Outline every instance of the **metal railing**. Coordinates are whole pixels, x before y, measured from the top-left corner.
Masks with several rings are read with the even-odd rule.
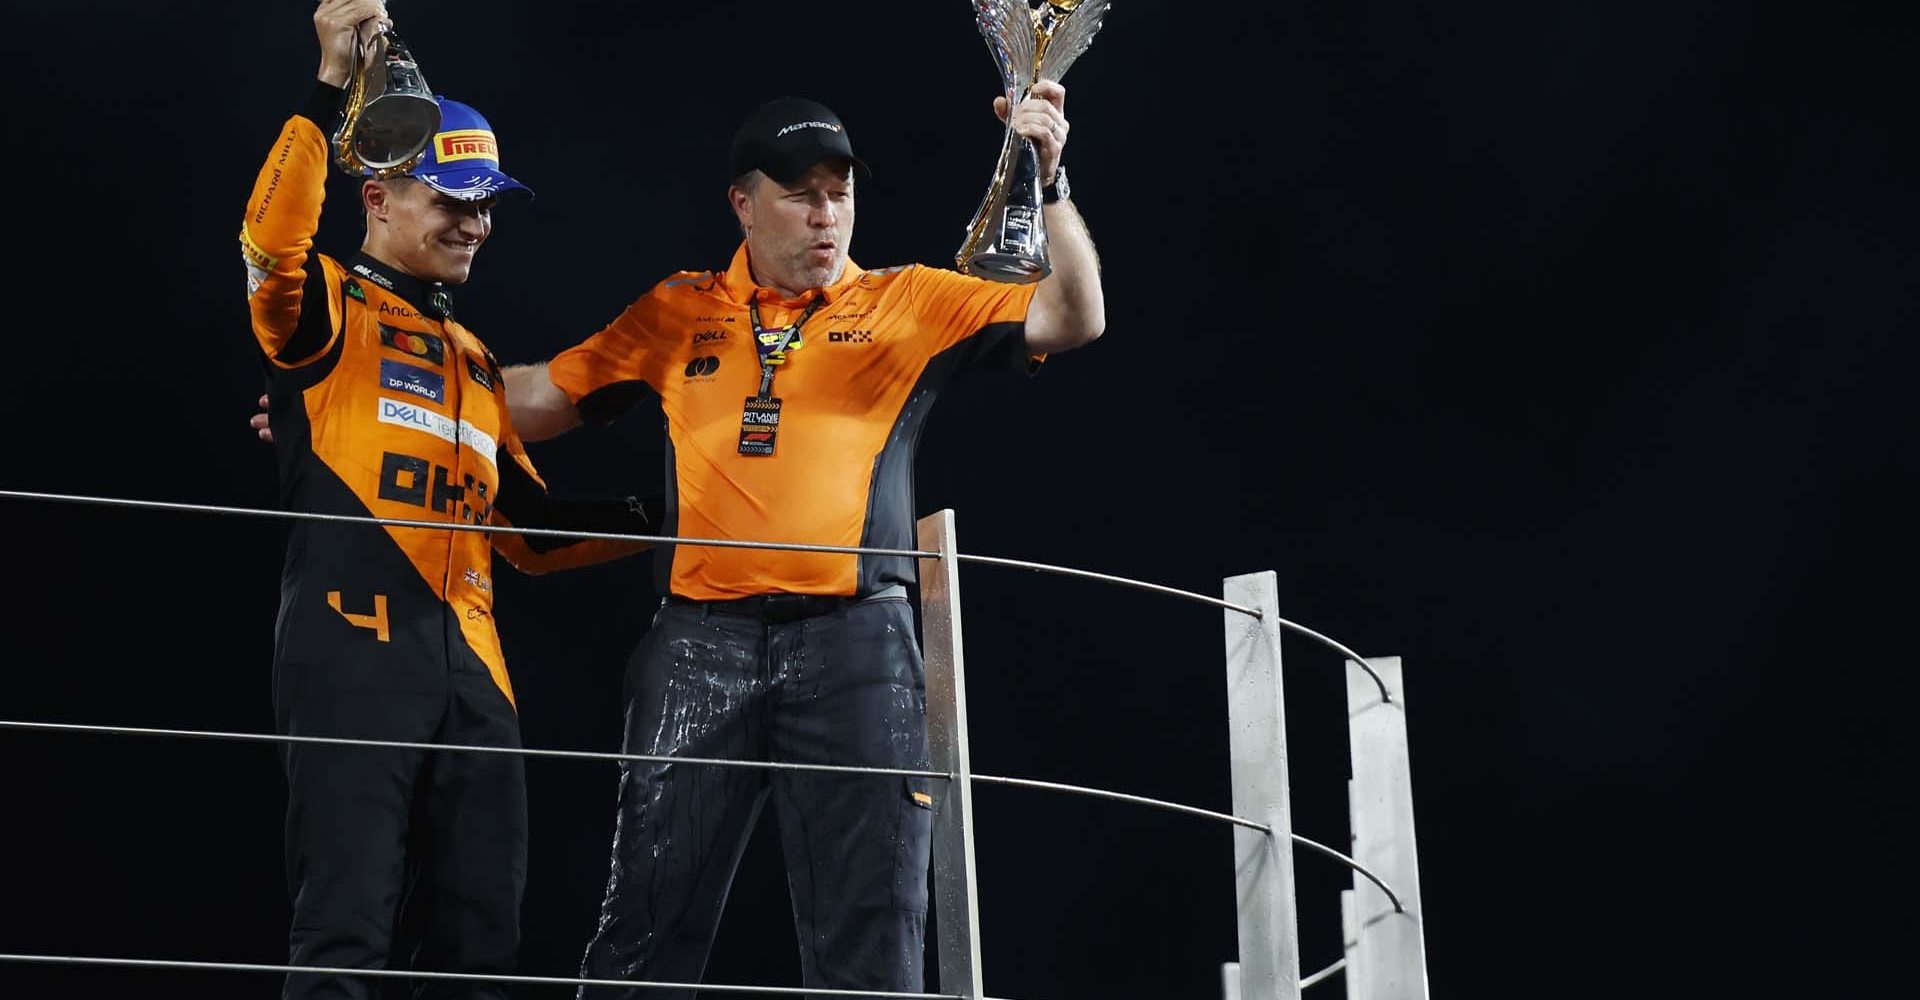
[[[0,498],[117,508],[622,541],[916,558],[932,564],[920,580],[929,744],[937,769],[922,770],[556,749],[448,744],[0,719],[0,731],[374,747],[564,759],[907,776],[950,781],[946,807],[935,814],[933,862],[942,994],[927,994],[709,984],[616,982],[555,977],[463,974],[420,970],[329,969],[266,964],[0,953],[0,962],[466,980],[524,984],[699,989],[715,993],[887,998],[953,997],[974,1000],[983,997],[971,799],[973,784],[993,784],[1084,796],[1155,808],[1231,825],[1235,833],[1235,869],[1239,902],[1240,961],[1222,966],[1228,996],[1280,1000],[1344,971],[1353,996],[1425,999],[1426,987],[1407,759],[1399,658],[1365,660],[1342,643],[1277,615],[1277,584],[1272,572],[1228,578],[1221,598],[1123,577],[1039,563],[958,552],[951,510],[921,519],[918,550],[524,528],[1,490]],[[1228,813],[1116,791],[1042,780],[973,774],[969,762],[957,568],[963,561],[1089,579],[1218,607],[1226,612],[1229,715],[1235,810]],[[1349,722],[1354,774],[1351,798],[1354,857],[1292,832],[1288,796],[1279,637],[1281,630],[1298,633],[1341,653],[1349,665]],[[1347,956],[1310,976],[1299,976],[1291,853],[1281,841],[1308,848],[1353,870],[1356,887],[1342,894]]]

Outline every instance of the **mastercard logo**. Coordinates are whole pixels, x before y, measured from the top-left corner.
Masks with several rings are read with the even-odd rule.
[[[443,364],[446,356],[444,342],[439,338],[431,334],[399,329],[382,324],[380,328],[380,341],[387,347],[427,361],[437,366]]]

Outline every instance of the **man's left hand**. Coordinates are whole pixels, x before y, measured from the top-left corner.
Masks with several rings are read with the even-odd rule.
[[[1040,182],[1044,186],[1053,181],[1069,131],[1069,124],[1064,114],[1065,89],[1060,83],[1050,80],[1040,80],[1034,84],[1029,93],[1013,110],[1013,128],[1016,133],[1034,142],[1038,153]],[[1008,100],[1004,97],[996,97],[994,105],[996,116],[1004,122],[1008,116]]]

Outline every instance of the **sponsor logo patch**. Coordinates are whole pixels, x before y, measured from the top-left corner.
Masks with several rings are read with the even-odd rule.
[[[470,357],[465,359],[468,373],[472,380],[490,393],[494,391],[495,381],[491,373],[476,360]]]
[[[383,358],[380,362],[380,384],[383,389],[405,392],[436,403],[444,402],[444,377],[438,373],[405,363]]]
[[[442,132],[435,134],[436,158],[441,164],[472,159],[499,161],[496,137],[492,131],[471,129]]]
[[[394,288],[392,280],[385,275],[373,270],[363,263],[355,263],[352,268],[355,273],[371,280],[382,287],[390,291]]]
[[[776,134],[776,138],[782,137],[788,134],[799,130],[815,128],[828,130],[837,133],[842,131],[841,126],[829,122],[819,121],[804,121],[787,125],[779,129]]]
[[[685,377],[690,379],[709,377],[716,373],[720,365],[720,358],[713,356],[704,356],[695,358],[688,362],[684,370]]]
[[[425,360],[436,366],[443,366],[445,362],[445,345],[440,338],[432,334],[402,330],[381,324],[379,328],[381,342],[385,346]]]
[[[278,264],[278,258],[269,254],[253,240],[244,226],[239,235],[239,239],[244,259],[248,265],[258,268],[263,271],[270,271]]]
[[[379,422],[411,429],[429,434],[449,443],[458,443],[491,462],[496,462],[497,442],[493,437],[464,420],[459,421],[409,402],[382,397],[378,401],[379,411],[378,418]]]
[[[489,520],[492,508],[491,488],[485,479],[476,479],[472,473],[461,473],[457,481],[452,470],[416,456],[386,451],[382,457],[378,494],[380,498],[427,509],[443,514],[452,513],[459,520],[481,525]]]

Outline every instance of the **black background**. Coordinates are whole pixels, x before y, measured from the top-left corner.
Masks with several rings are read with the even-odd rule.
[[[1837,995],[1867,987],[1911,939],[1913,772],[1911,566],[1896,548],[1915,423],[1903,392],[1915,315],[1909,162],[1911,31],[1846,3],[1171,3],[1122,0],[1069,77],[1070,172],[1104,261],[1109,331],[1031,380],[960,383],[934,411],[917,477],[920,513],[954,507],[964,550],[1078,566],[1213,593],[1227,574],[1275,570],[1284,614],[1371,654],[1405,656],[1429,966],[1435,997]],[[244,426],[259,387],[234,236],[255,171],[318,61],[303,0],[175,4],[69,0],[8,8],[5,182],[10,237],[5,489],[271,508],[272,455]],[[504,205],[459,310],[507,363],[537,361],[581,339],[669,271],[723,265],[736,237],[724,200],[724,141],[741,113],[769,95],[803,93],[835,106],[876,177],[860,188],[856,261],[948,263],[993,165],[995,73],[965,3],[521,3],[395,4],[396,21],[436,89],[482,108],[535,201]],[[266,745],[0,732],[0,951],[284,962],[280,774]],[[255,732],[271,729],[267,664],[283,526],[273,520],[10,501],[0,718]],[[980,566],[963,572],[974,766],[1229,809],[1220,611],[1101,585]],[[1229,832],[1199,819],[998,787],[976,793],[987,984],[1000,997],[1211,997],[1235,948]],[[656,598],[639,559],[538,580],[501,574],[501,622],[530,746],[615,749],[620,669]],[[523,972],[571,976],[600,899],[615,789],[611,764],[535,761]],[[1345,844],[1343,688],[1338,657],[1295,637],[1286,642],[1296,828]],[[716,982],[788,984],[798,973],[771,819],[747,853],[709,972]],[[657,414],[534,448],[548,480],[572,492],[646,490],[659,476]],[[59,969],[2,963],[0,994],[257,996],[278,988],[268,975]],[[1303,965],[1338,958],[1338,868],[1298,856]],[[358,222],[334,214],[322,247],[350,252]]]

